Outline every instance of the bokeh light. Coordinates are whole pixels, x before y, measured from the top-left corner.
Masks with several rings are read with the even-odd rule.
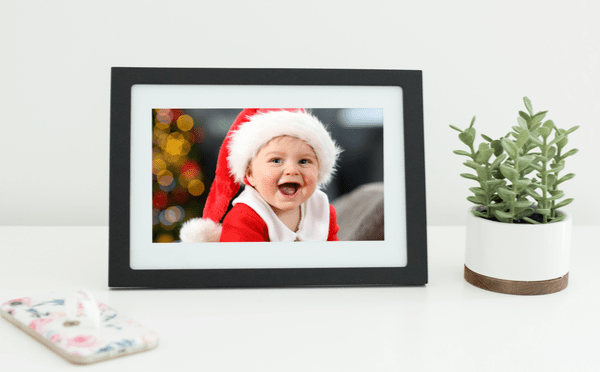
[[[205,186],[203,182],[197,179],[193,179],[195,180],[190,181],[188,185],[188,189],[190,194],[196,196],[198,196],[202,194],[205,190]]]
[[[156,110],[156,119],[159,123],[166,124],[170,124],[173,119],[173,114],[172,110],[168,109],[158,109],[160,110]]]
[[[206,197],[205,192],[204,176],[200,160],[200,148],[196,145],[204,141],[206,134],[196,118],[181,109],[153,109],[152,128],[152,146],[153,218],[153,242],[170,242],[177,241],[178,230],[184,218],[200,217]],[[202,199],[195,199],[201,195]]]
[[[160,186],[166,186],[164,187],[171,185],[171,184],[174,180],[173,173],[167,170],[161,170],[157,175],[157,180]]]
[[[188,115],[181,115],[177,120],[177,127],[182,131],[186,132],[191,130],[194,125],[194,122],[192,117]]]
[[[155,240],[155,242],[160,243],[170,243],[175,241],[175,240],[172,234],[166,233],[160,233]]]
[[[157,175],[163,171],[166,171],[167,167],[167,166],[166,162],[162,159],[158,157],[156,157],[153,159],[153,163],[152,170],[153,174]]]

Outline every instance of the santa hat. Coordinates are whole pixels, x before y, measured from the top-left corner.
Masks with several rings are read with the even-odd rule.
[[[308,143],[315,151],[319,164],[317,182],[321,188],[330,181],[335,171],[335,164],[341,151],[337,146],[321,122],[315,117],[309,114],[303,109],[263,109],[252,108],[244,110],[238,115],[227,134],[219,152],[215,177],[208,196],[203,213],[203,217],[189,220],[182,227],[180,231],[180,238],[182,242],[214,242],[219,241],[221,230],[220,222],[245,179],[245,175],[249,164],[263,146],[267,144],[271,139],[286,135],[300,139]]]

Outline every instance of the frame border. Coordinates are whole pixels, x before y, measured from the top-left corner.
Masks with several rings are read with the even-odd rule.
[[[171,68],[111,67],[110,153],[109,224],[109,252],[108,287],[133,288],[238,288],[271,287],[355,286],[382,286],[423,285],[428,282],[423,111],[422,70],[304,69],[210,68]],[[403,91],[403,100],[405,168],[407,263],[406,267],[328,268],[227,269],[133,270],[130,266],[130,235],[131,89],[134,84],[197,85],[279,85],[400,86]]]

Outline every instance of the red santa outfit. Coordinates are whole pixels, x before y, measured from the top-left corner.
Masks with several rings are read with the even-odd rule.
[[[234,207],[226,216],[223,222],[223,228],[220,238],[220,242],[229,242],[252,241],[256,242],[267,241],[337,241],[337,233],[339,229],[336,220],[335,209],[329,204],[326,194],[318,189],[301,207],[301,221],[297,232],[291,231],[275,214],[272,209],[253,187],[247,187],[232,203]]]
[[[230,242],[253,241],[314,241],[337,240],[338,227],[334,208],[330,205],[326,194],[317,189],[300,207],[301,219],[297,231],[290,231],[275,214],[270,206],[244,178],[249,164],[263,146],[267,144],[271,139],[282,136],[290,136],[304,141],[310,145],[314,151],[319,164],[317,183],[321,187],[331,180],[340,150],[319,120],[302,109],[244,109],[235,120],[226,137],[219,153],[216,172],[201,219],[197,218],[186,221],[180,231],[181,242],[208,242],[225,241]],[[221,224],[221,220],[231,201],[233,206]],[[246,185],[244,191],[232,202],[242,184]]]

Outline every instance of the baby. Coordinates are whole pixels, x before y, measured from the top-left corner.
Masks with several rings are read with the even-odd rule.
[[[181,242],[212,241],[232,242],[251,241],[313,241],[338,240],[335,210],[329,203],[327,195],[317,188],[331,180],[340,151],[321,122],[301,109],[244,109],[232,126],[221,148],[218,161],[216,175],[207,200],[202,219],[193,219],[185,223],[180,232]],[[237,192],[241,184],[245,185],[243,192],[232,201],[233,207],[225,217],[222,224],[219,223],[231,200]]]

